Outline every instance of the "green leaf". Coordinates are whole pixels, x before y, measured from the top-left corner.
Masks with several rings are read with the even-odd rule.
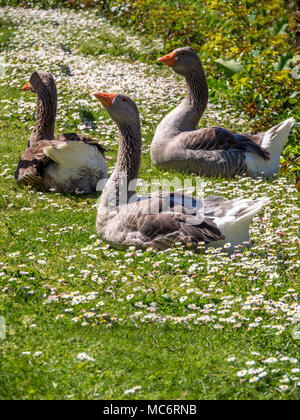
[[[284,18],[276,22],[276,23],[270,31],[272,35],[278,35],[287,34],[287,31],[288,23],[286,18]]]
[[[279,71],[286,70],[291,68],[292,56],[291,52],[286,54],[282,55],[279,59],[274,65],[275,70]]]
[[[296,91],[292,93],[289,97],[291,99],[297,97],[300,93],[300,91]]]
[[[256,48],[252,50],[251,53],[254,58],[256,58],[260,56],[261,54],[261,50],[260,48]]]
[[[225,71],[225,74],[230,77],[231,77],[235,74],[239,73],[239,72],[243,71],[244,67],[242,63],[238,61],[231,59],[233,60],[226,60],[221,58],[221,59],[214,60],[218,67]]]

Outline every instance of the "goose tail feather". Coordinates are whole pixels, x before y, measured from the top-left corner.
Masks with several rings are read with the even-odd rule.
[[[225,237],[225,243],[230,243],[231,247],[229,251],[233,250],[235,246],[240,245],[249,240],[249,226],[251,221],[256,214],[269,202],[269,198],[262,198],[255,200],[238,200],[240,199],[228,201],[227,200],[221,201],[220,199],[218,204],[215,197],[214,199],[213,197],[216,208],[214,221],[222,233]],[[217,245],[223,245],[221,243]],[[208,205],[209,198],[207,202]],[[206,210],[205,215],[206,217]]]
[[[269,152],[271,156],[275,153],[281,153],[282,150],[290,133],[291,128],[293,127],[296,122],[294,118],[290,118],[273,127],[265,133],[262,142],[261,146]]]
[[[243,221],[248,220],[250,221],[269,201],[270,200],[266,197],[251,201],[246,201],[245,205],[238,206],[237,209],[235,216],[236,221]]]
[[[270,160],[263,160],[258,156],[248,153],[245,154],[245,161],[247,168],[247,174],[254,177],[259,176],[263,176],[268,178],[273,176],[277,174],[279,169],[280,163],[281,153],[284,146],[290,133],[291,129],[295,123],[294,118],[290,118],[273,127],[262,135],[261,147],[268,152],[270,156]]]

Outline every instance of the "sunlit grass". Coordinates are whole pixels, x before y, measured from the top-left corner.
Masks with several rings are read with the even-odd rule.
[[[208,251],[195,255],[192,251],[175,248],[164,252],[112,249],[98,238],[95,229],[97,194],[86,197],[71,197],[41,192],[19,186],[14,182],[13,174],[20,155],[26,146],[34,122],[35,97],[20,90],[32,70],[44,67],[54,73],[59,90],[59,109],[56,133],[77,130],[98,137],[110,150],[108,164],[111,171],[116,161],[118,141],[116,128],[105,111],[89,95],[97,87],[109,90],[123,90],[137,101],[142,115],[144,145],[140,177],[148,181],[176,177],[183,181],[185,175],[160,171],[151,165],[149,147],[157,123],[163,115],[177,103],[184,93],[184,84],[167,71],[140,63],[128,64],[124,57],[117,59],[122,49],[112,53],[110,45],[102,44],[104,57],[91,50],[85,54],[73,42],[73,34],[67,35],[75,20],[87,19],[86,14],[61,16],[61,12],[52,11],[48,18],[29,17],[30,9],[21,21],[21,29],[17,31],[5,28],[6,38],[16,50],[11,53],[6,43],[7,63],[7,77],[0,82],[0,291],[0,314],[6,319],[6,339],[0,341],[1,355],[0,398],[21,399],[85,398],[232,399],[299,399],[299,376],[298,369],[299,346],[292,333],[299,314],[298,296],[299,286],[297,195],[293,179],[280,178],[270,182],[261,179],[207,180],[205,195],[222,195],[228,198],[269,196],[271,202],[251,224],[251,247],[233,258],[220,251]],[[201,124],[212,123],[214,116],[228,125],[228,118],[220,116],[218,108],[213,108],[213,112],[207,113]],[[75,76],[65,76],[60,65],[68,65]],[[61,42],[70,47],[71,53],[61,53]],[[94,360],[80,360],[77,355],[84,352]],[[135,386],[140,387],[133,395],[124,393]],[[52,22],[60,23],[60,19],[65,22],[64,30]],[[104,38],[115,37],[115,27]],[[82,45],[90,39],[81,33]],[[239,123],[237,127],[247,129],[247,122]],[[138,45],[133,56],[138,58],[140,51]],[[88,127],[86,117],[96,125]],[[20,10],[11,19],[19,19]],[[42,43],[41,38],[47,39],[47,46]],[[273,357],[273,363],[264,363]]]

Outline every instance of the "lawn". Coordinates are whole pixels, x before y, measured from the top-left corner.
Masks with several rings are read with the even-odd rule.
[[[205,195],[221,195],[227,198],[255,198],[269,196],[270,202],[251,223],[251,247],[230,257],[222,250],[207,250],[197,255],[189,250],[178,248],[165,251],[115,250],[97,238],[95,227],[98,195],[73,197],[33,190],[16,185],[13,176],[19,158],[26,145],[35,120],[36,99],[33,94],[20,91],[32,72],[38,69],[52,71],[57,84],[59,105],[56,132],[82,132],[98,138],[109,148],[108,163],[110,173],[116,161],[118,142],[117,128],[104,110],[90,94],[95,91],[124,92],[135,100],[141,113],[143,140],[141,179],[158,184],[161,179],[177,177],[182,181],[186,176],[160,171],[151,165],[149,147],[156,127],[161,118],[181,100],[185,91],[185,82],[165,67],[146,63],[147,52],[159,55],[164,47],[160,38],[154,44],[145,37],[128,34],[92,11],[0,8],[0,53],[6,62],[6,73],[0,81],[0,314],[5,319],[6,335],[0,341],[1,356],[0,399],[300,399],[299,337],[295,333],[300,321],[299,290],[299,198],[292,173],[272,180],[242,178],[205,180]],[[224,109],[214,100],[201,120],[201,126],[221,125],[241,131],[251,128],[251,121],[229,108]]]

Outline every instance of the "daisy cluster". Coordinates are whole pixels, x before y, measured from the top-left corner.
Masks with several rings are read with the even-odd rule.
[[[242,383],[246,381],[251,384],[258,382],[269,382],[272,386],[277,388],[278,391],[283,392],[287,391],[291,388],[295,388],[300,386],[299,377],[300,372],[298,359],[293,357],[283,356],[282,354],[278,354],[275,356],[266,356],[256,352],[251,352],[251,359],[244,362],[243,369],[237,371],[236,374],[238,378],[240,378]],[[228,363],[234,363],[235,367],[241,364],[236,356],[232,356],[227,359]]]
[[[145,252],[131,248],[126,253],[111,248],[98,238],[94,243],[83,248],[78,253],[66,257],[67,262],[74,262],[83,256],[91,260],[105,259],[110,259],[118,268],[107,275],[94,270],[95,263],[85,270],[81,270],[80,277],[89,280],[97,285],[97,290],[102,289],[104,298],[94,304],[98,292],[94,291],[82,296],[79,291],[58,295],[50,295],[43,303],[58,302],[66,312],[72,311],[72,321],[86,325],[96,325],[98,318],[103,322],[113,321],[143,323],[149,322],[193,325],[209,325],[215,329],[234,328],[245,328],[249,331],[266,330],[271,334],[276,336],[280,335],[300,318],[299,296],[293,278],[299,270],[299,262],[296,258],[298,238],[290,222],[296,218],[295,206],[282,202],[284,213],[276,213],[276,218],[272,214],[273,200],[277,200],[283,189],[293,192],[288,182],[284,177],[270,185],[259,179],[254,181],[260,188],[255,187],[253,196],[254,200],[267,188],[271,203],[266,209],[264,216],[255,218],[251,228],[251,237],[260,239],[241,252],[228,256],[225,249],[206,249],[201,256],[195,255],[192,251],[179,248],[163,251],[149,250]],[[176,286],[164,291],[154,280],[161,273],[169,272],[177,278]],[[235,187],[229,198],[235,198],[235,194],[243,197],[244,189],[251,180],[241,178],[234,183]],[[114,312],[110,315],[102,312],[103,308],[110,307],[114,300],[128,303],[119,314]],[[290,245],[287,253],[281,255],[277,248],[285,243]],[[244,285],[240,294],[235,289],[235,284],[242,281]],[[223,181],[218,184],[221,191],[228,181]],[[292,279],[292,284],[288,285],[287,278]],[[67,277],[74,277],[74,273],[68,273]],[[91,235],[90,240],[94,239],[97,235]],[[127,273],[134,268],[134,273]]]

